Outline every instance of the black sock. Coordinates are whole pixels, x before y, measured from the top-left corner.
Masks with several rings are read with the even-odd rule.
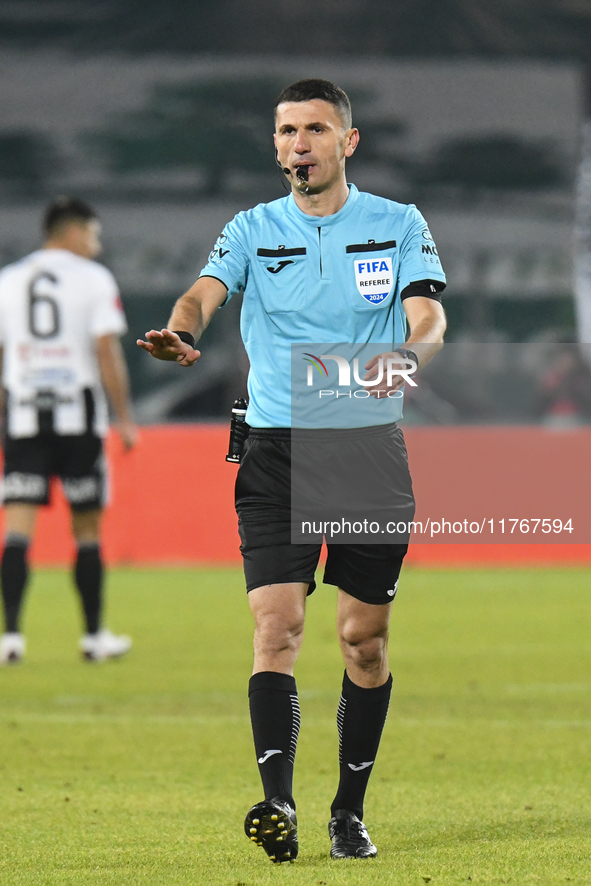
[[[340,779],[336,796],[331,807],[331,814],[340,809],[350,810],[362,820],[363,816],[363,802],[369,778],[377,753],[388,710],[392,681],[391,674],[385,684],[379,687],[368,689],[360,687],[353,683],[345,672],[340,703],[337,715],[337,722],[339,734]]]
[[[300,722],[300,712],[295,679],[291,676],[274,672],[260,672],[251,677],[249,685],[249,699],[251,720],[256,754],[266,800],[278,797],[288,802],[295,808],[292,792],[293,772]]]
[[[6,632],[19,632],[19,619],[26,585],[28,577],[28,566],[27,557],[29,540],[26,536],[14,533],[7,536],[0,567],[0,575]]]
[[[96,543],[84,543],[79,546],[75,565],[74,576],[75,582],[80,595],[86,626],[86,633],[91,634],[96,633],[100,627],[102,604],[103,565],[101,559],[100,546]]]

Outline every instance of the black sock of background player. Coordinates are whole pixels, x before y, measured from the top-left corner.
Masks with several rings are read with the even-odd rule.
[[[23,599],[28,577],[28,568],[27,557],[29,541],[26,536],[18,534],[11,534],[7,536],[0,567],[0,579],[2,587],[2,597],[6,632],[19,632],[19,620]]]
[[[331,815],[335,814],[336,810],[345,809],[354,813],[359,819],[363,819],[363,802],[368,782],[377,753],[388,710],[392,684],[392,676],[380,687],[368,689],[360,687],[353,683],[345,672],[343,680],[342,693],[337,715],[337,723],[339,735],[340,780],[336,796],[331,807]]]
[[[100,627],[102,604],[103,567],[100,552],[100,546],[96,543],[83,543],[78,548],[74,572],[75,582],[80,595],[86,626],[86,633],[91,634],[96,633]]]
[[[278,797],[287,802],[295,809],[292,790],[294,763],[300,724],[300,711],[295,679],[291,676],[274,672],[260,672],[251,677],[249,685],[249,696],[250,712],[256,755],[266,800]]]

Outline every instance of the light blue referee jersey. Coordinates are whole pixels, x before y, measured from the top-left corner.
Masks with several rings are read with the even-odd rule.
[[[403,344],[406,332],[406,320],[400,295],[411,283],[429,279],[441,290],[446,280],[428,226],[417,208],[358,191],[353,184],[345,205],[336,214],[318,218],[300,211],[292,195],[240,213],[225,227],[200,275],[218,278],[228,289],[228,299],[242,291],[241,333],[250,362],[248,423],[254,427],[292,427],[292,345],[319,343]],[[382,408],[376,420],[373,397],[367,414],[353,419],[353,426],[388,423],[401,417],[401,399],[376,404]],[[350,416],[342,421],[330,419],[321,423],[325,427],[351,425]],[[338,368],[336,361],[321,361],[327,366]],[[333,379],[325,378],[327,390]]]

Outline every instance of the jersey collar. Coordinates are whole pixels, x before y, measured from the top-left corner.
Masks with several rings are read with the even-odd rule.
[[[349,195],[344,205],[338,212],[328,216],[321,217],[315,216],[311,216],[303,212],[297,205],[294,198],[293,193],[288,196],[288,211],[298,222],[302,222],[316,228],[323,227],[329,227],[339,223],[350,215],[353,211],[360,192],[353,183],[348,183],[349,191]]]

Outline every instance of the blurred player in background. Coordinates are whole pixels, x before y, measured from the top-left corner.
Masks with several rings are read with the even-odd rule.
[[[106,391],[117,420],[117,428],[126,451],[136,444],[136,429],[131,418],[127,369],[119,339],[127,329],[116,282],[109,270],[92,260],[101,252],[100,224],[94,211],[79,199],[60,198],[47,208],[44,219],[45,246],[0,272],[0,356],[2,371],[4,472],[0,497],[5,510],[5,542],[0,571],[5,630],[0,640],[0,663],[18,662],[25,653],[25,639],[20,630],[20,617],[28,573],[28,549],[33,536],[39,506],[49,504],[50,478],[58,476],[71,509],[72,529],[77,549],[73,576],[80,595],[86,632],[79,642],[85,659],[99,660],[122,655],[132,646],[129,637],[114,635],[102,625],[103,566],[100,543],[100,523],[108,492],[103,439],[108,430]]]

